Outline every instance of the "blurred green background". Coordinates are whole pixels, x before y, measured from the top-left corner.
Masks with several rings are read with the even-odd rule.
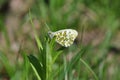
[[[97,80],[94,75],[100,80],[120,80],[120,68],[119,70],[120,64],[120,0],[0,0],[0,80],[38,80],[34,71],[31,66],[32,60],[34,64],[34,60],[31,58],[30,54],[35,56],[41,63],[43,65],[44,61],[46,63],[45,67],[39,67],[37,68],[34,66],[42,80],[50,79],[48,80]],[[48,33],[49,29],[54,32],[63,29],[74,29],[78,31],[78,36],[75,41],[74,44],[67,48],[65,48],[60,45],[56,43],[52,47],[53,44],[49,38]],[[48,76],[42,75],[47,73],[47,65],[51,65],[48,70],[49,73]],[[39,72],[39,69],[45,69],[45,72]],[[47,64],[46,61],[47,59],[49,62],[49,58],[51,62]],[[44,58],[44,54],[49,56]],[[83,53],[81,49],[86,50]],[[53,78],[49,79],[50,75]],[[54,60],[54,55],[55,56],[55,63]],[[51,64],[52,61],[55,64]],[[74,63],[71,66],[70,63]],[[47,23],[48,27],[45,25]],[[46,53],[51,53],[49,54]]]

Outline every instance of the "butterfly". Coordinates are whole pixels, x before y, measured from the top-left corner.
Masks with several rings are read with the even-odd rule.
[[[54,32],[49,31],[48,33],[51,39],[55,37],[55,41],[61,45],[65,47],[68,47],[73,44],[74,41],[78,35],[78,32],[76,30],[70,29],[64,29],[62,30],[61,30]]]

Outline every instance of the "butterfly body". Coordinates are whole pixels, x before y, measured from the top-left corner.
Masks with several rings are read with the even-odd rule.
[[[78,34],[79,33],[75,30],[71,29],[62,29],[64,30],[60,30],[55,32],[48,32],[48,33],[51,38],[55,37],[55,41],[63,46],[67,47],[71,45],[71,43],[72,45],[74,41]]]

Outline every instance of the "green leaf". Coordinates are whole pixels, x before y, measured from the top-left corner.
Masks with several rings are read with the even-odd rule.
[[[29,55],[28,58],[32,67],[35,72],[36,76],[37,76],[38,80],[46,80],[46,73],[45,69],[44,69],[42,64],[41,64],[37,58],[32,55]]]

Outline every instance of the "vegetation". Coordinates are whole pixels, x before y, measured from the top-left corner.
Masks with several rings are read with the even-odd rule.
[[[0,58],[0,80],[119,80],[120,78],[120,60],[120,22],[119,24],[120,18],[120,1],[118,0],[111,1],[109,0],[79,0],[26,0],[25,2],[20,0],[0,0]],[[73,29],[77,30],[79,34],[74,42],[74,44],[67,48],[60,45],[55,42],[55,39],[50,39],[48,32],[50,30],[54,32],[62,29]]]

